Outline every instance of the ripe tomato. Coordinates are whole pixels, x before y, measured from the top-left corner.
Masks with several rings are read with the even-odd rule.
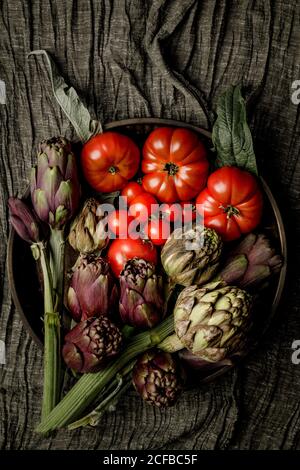
[[[126,210],[115,210],[108,215],[107,221],[109,230],[118,237],[122,237],[123,238],[128,237],[129,232],[128,230],[129,224],[135,219],[131,216],[130,216]]]
[[[139,150],[137,146],[129,137],[115,132],[104,132],[93,137],[84,145],[81,155],[81,163],[84,175],[88,183],[97,191],[106,193],[116,191],[122,189],[135,174],[139,166]]]
[[[143,186],[146,191],[155,195],[159,201],[166,202],[187,201],[196,196],[205,186],[208,173],[208,167],[207,152],[200,138],[193,132],[187,129],[162,127],[156,129],[148,136],[143,149],[142,170],[145,175],[143,178]]]
[[[189,201],[187,202],[181,202],[180,204],[182,208],[182,212],[183,222],[189,223],[190,222],[195,220],[196,218],[196,206],[194,202],[193,201]]]
[[[152,242],[147,240],[143,240],[139,238],[135,240],[128,238],[126,239],[117,239],[112,242],[109,248],[108,253],[108,261],[115,276],[119,276],[126,262],[130,259],[136,257],[144,259],[157,265],[157,252]]]
[[[211,174],[208,179],[207,187],[201,192],[197,198],[196,203],[204,205],[204,226],[215,229],[222,237],[225,242],[239,238],[243,234],[252,231],[259,223],[262,215],[263,199],[258,183],[255,177],[248,172],[235,167],[222,167]]]
[[[151,215],[158,209],[158,205],[157,201],[153,195],[144,192],[135,198],[132,202],[129,207],[129,214],[135,218],[138,218],[141,223],[146,222]],[[157,207],[152,207],[154,205]]]
[[[167,221],[174,222],[182,221],[187,223],[192,221],[196,219],[196,207],[194,202],[190,201],[185,202],[184,200],[179,203],[174,203],[170,204],[166,203],[161,204],[160,208],[162,219]]]
[[[127,197],[127,204],[130,205],[131,203],[136,197],[145,192],[141,184],[138,183],[134,181],[131,181],[125,186],[121,193],[121,196],[126,197]]]
[[[151,219],[146,226],[144,230],[145,233],[155,245],[163,245],[166,241],[170,235],[171,232],[170,227],[170,223],[162,219]]]
[[[164,203],[162,204],[161,204],[159,210],[160,208],[161,215],[163,220],[171,222],[175,222],[181,219],[181,209],[179,204],[177,203]]]

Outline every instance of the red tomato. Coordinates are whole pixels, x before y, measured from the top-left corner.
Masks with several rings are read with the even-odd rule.
[[[184,222],[188,223],[196,219],[196,206],[194,202],[192,201],[188,201],[190,202],[181,202],[180,204],[182,208],[182,212],[183,220]]]
[[[174,223],[182,220],[184,222],[190,222],[196,219],[196,207],[194,202],[190,201],[186,202],[182,201],[179,203],[171,203],[173,204],[164,203],[160,205],[160,208],[162,219],[167,221],[174,222]]]
[[[97,191],[106,193],[116,191],[124,188],[128,181],[133,178],[139,167],[139,150],[136,144],[127,136],[113,132],[104,132],[93,137],[84,145],[81,155],[81,162],[84,175],[88,183]]]
[[[128,237],[129,231],[128,233],[128,228],[129,224],[135,219],[131,216],[130,216],[126,210],[115,210],[109,214],[107,219],[108,225],[109,230],[113,233],[118,237]]]
[[[181,209],[179,204],[177,203],[173,203],[167,204],[169,203],[164,203],[160,205],[160,210],[163,221],[164,220],[172,222],[175,222],[181,219]]]
[[[129,182],[122,191],[120,196],[127,197],[127,204],[130,205],[131,203],[136,197],[145,192],[141,184],[138,183],[134,181],[130,182]]]
[[[170,227],[170,223],[162,219],[151,219],[146,226],[144,230],[146,234],[155,245],[162,245],[165,243],[169,236],[171,232]]]
[[[208,162],[206,149],[197,134],[187,129],[162,127],[156,129],[148,136],[143,149],[142,170],[145,175],[143,178],[143,186],[146,191],[155,195],[159,201],[166,202],[187,201],[195,197],[205,186],[208,173]]]
[[[248,172],[235,167],[222,167],[209,176],[207,186],[197,197],[196,204],[204,204],[204,225],[214,229],[221,235],[224,241],[230,241],[238,238],[243,234],[252,231],[259,223],[261,218],[263,205],[263,198],[256,178]]]
[[[129,214],[135,218],[138,218],[140,222],[146,222],[151,215],[155,212],[155,209],[158,209],[158,205],[157,201],[153,195],[144,192],[144,193],[136,197],[132,202],[129,207]],[[156,208],[151,206],[156,205]]]
[[[135,240],[128,238],[126,239],[117,239],[112,242],[109,248],[108,253],[108,261],[115,276],[119,276],[126,262],[130,259],[136,257],[144,259],[157,265],[157,253],[156,249],[151,241],[147,240],[143,240],[139,238]]]

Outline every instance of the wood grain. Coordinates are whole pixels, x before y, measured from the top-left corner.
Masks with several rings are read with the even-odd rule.
[[[0,337],[6,344],[7,364],[0,367],[0,446],[4,449],[109,449],[125,448],[204,449],[223,448],[240,449],[282,449],[300,448],[299,413],[300,367],[291,363],[292,341],[300,337],[300,271],[300,173],[299,108],[291,102],[292,82],[300,78],[300,4],[295,0],[232,0],[177,0],[51,1],[11,2],[3,0],[0,7],[0,77],[6,84],[7,102],[0,105],[0,182],[0,300],[1,304]],[[250,118],[260,170],[280,203],[288,230],[291,268],[283,308],[285,319],[273,327],[265,341],[242,367],[229,373],[216,382],[188,391],[174,408],[162,411],[143,405],[133,391],[121,402],[116,412],[105,416],[99,428],[72,432],[60,431],[51,438],[44,439],[33,432],[40,414],[42,356],[40,351],[25,332],[10,298],[5,263],[8,229],[6,204],[8,196],[22,193],[26,187],[29,169],[34,161],[38,142],[43,138],[58,134],[75,137],[70,125],[53,100],[48,74],[40,59],[25,59],[29,50],[45,48],[55,57],[64,76],[82,96],[92,113],[104,122],[131,117],[153,116],[183,120],[204,127],[212,120],[217,98],[231,83],[242,82],[251,104]],[[203,113],[199,102],[207,103],[207,113]]]

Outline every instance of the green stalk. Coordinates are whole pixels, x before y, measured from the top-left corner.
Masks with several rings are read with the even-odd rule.
[[[120,398],[128,389],[132,384],[132,380],[131,376],[132,370],[137,360],[134,360],[125,367],[121,372],[116,375],[116,377],[107,388],[100,401],[95,408],[95,409],[82,418],[68,425],[68,429],[71,430],[75,429],[89,425],[94,426],[98,425],[104,413],[109,409],[115,406],[118,402]]]
[[[51,227],[50,239],[49,237],[50,259],[50,267],[52,275],[53,288],[57,295],[57,304],[56,308],[60,313],[61,311],[63,300],[64,276],[64,255],[65,247],[64,232],[63,230],[53,229]]]
[[[86,408],[90,406],[97,398],[105,386],[109,384],[115,378],[116,374],[138,355],[160,343],[165,338],[174,331],[174,323],[173,314],[167,318],[159,325],[151,330],[139,334],[132,338],[123,353],[112,362],[105,369],[95,373],[85,373],[48,416],[41,422],[37,428],[37,432],[44,434],[71,423],[80,417]]]
[[[58,402],[60,397],[60,319],[59,314],[55,312],[55,302],[53,294],[52,281],[48,260],[46,256],[44,244],[39,243],[40,255],[40,259],[43,276],[44,292],[44,376],[43,391],[42,414],[42,420],[48,415]]]
[[[127,392],[128,389],[132,386],[132,382],[131,377],[127,377],[125,381],[119,386],[121,387],[117,389],[106,399],[92,412],[88,415],[81,419],[67,426],[68,430],[72,430],[77,429],[81,427],[90,426],[95,427],[99,424],[101,419],[105,412],[109,410],[109,408],[116,406],[120,399],[123,394]]]
[[[184,348],[184,346],[176,334],[177,333],[175,333],[170,336],[166,337],[158,346],[162,351],[173,353],[178,351]]]
[[[44,297],[44,312],[54,312],[54,303],[52,285],[52,278],[51,274],[44,244],[41,241],[39,244],[38,242],[39,256],[36,258],[40,260],[43,277]]]
[[[53,282],[53,288],[56,294],[56,301],[55,308],[58,313],[58,318],[56,318],[57,324],[57,336],[56,341],[58,342],[57,346],[59,351],[58,355],[53,349],[52,353],[55,354],[57,366],[57,373],[60,379],[59,392],[58,390],[59,395],[56,399],[55,405],[58,403],[61,397],[61,392],[63,388],[65,380],[64,368],[61,359],[61,339],[60,334],[64,292],[64,261],[65,247],[64,230],[55,229],[51,228],[50,231],[49,245],[50,251],[50,266]],[[51,344],[49,346],[51,349]]]

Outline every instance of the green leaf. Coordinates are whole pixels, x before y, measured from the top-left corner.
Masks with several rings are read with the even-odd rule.
[[[44,55],[49,69],[52,88],[55,97],[59,105],[74,127],[77,134],[83,143],[89,140],[93,135],[104,132],[103,131],[100,121],[92,120],[88,110],[80,100],[74,88],[66,84],[66,83],[59,73],[57,69],[56,65],[48,53],[44,50],[36,50],[29,53],[28,56],[35,55]]]
[[[120,191],[114,191],[116,192],[104,193],[98,193],[97,196],[98,201],[102,204],[114,204],[116,198],[120,196]]]
[[[242,96],[240,86],[232,86],[220,97],[217,108],[217,118],[213,127],[212,137],[213,143],[217,153],[217,159],[216,164],[218,167],[225,166],[237,166],[256,174],[258,173],[251,132],[247,123],[245,102]]]

